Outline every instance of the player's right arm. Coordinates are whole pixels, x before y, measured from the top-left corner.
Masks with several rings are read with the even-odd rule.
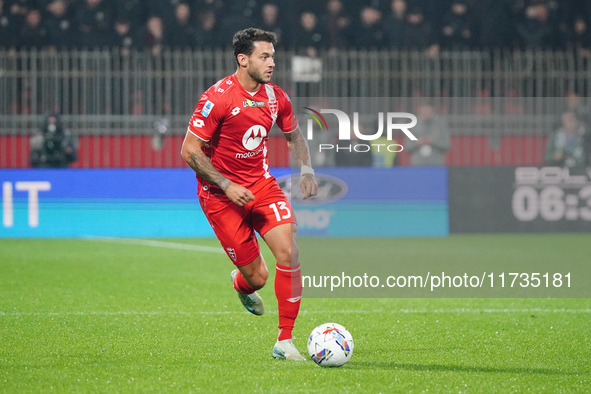
[[[254,196],[250,190],[241,185],[234,183],[220,173],[213,165],[210,160],[205,154],[202,148],[208,144],[188,131],[186,135],[182,146],[181,155],[187,164],[199,175],[210,183],[221,188],[232,202],[240,206],[254,200]]]

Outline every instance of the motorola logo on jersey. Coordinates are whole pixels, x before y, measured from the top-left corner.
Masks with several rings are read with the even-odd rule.
[[[242,142],[244,147],[249,150],[252,151],[258,148],[262,142],[267,136],[267,131],[264,126],[256,125],[249,128],[244,135]]]

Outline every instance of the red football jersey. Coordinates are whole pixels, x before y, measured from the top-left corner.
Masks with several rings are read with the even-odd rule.
[[[211,87],[201,96],[189,124],[188,130],[202,140],[208,142],[208,147],[202,149],[214,166],[220,173],[232,181],[248,188],[255,184],[258,180],[270,177],[267,155],[267,141],[269,132],[275,122],[284,133],[290,133],[296,129],[297,123],[289,97],[282,89],[272,83],[262,84],[256,93],[246,91],[239,83],[235,73],[219,81]],[[196,177],[202,186],[210,187],[207,181],[198,176]]]

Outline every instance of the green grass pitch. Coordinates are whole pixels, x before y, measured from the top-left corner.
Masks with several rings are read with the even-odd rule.
[[[272,286],[273,268],[268,286],[261,291],[268,313],[259,318],[244,312],[228,279],[232,266],[227,256],[208,250],[183,249],[185,244],[219,248],[215,239],[169,239],[159,246],[81,239],[77,240],[0,240],[0,392],[12,393],[31,392],[291,392],[589,392],[591,388],[591,300],[585,299],[304,299],[295,332],[295,344],[304,354],[308,332],[318,324],[333,321],[346,325],[356,341],[352,361],[340,368],[320,368],[311,361],[297,363],[273,360],[270,352],[276,339],[277,309]],[[444,260],[456,257],[464,247],[473,259],[475,242],[482,256],[501,247],[507,259],[544,255],[558,260],[591,256],[591,234],[578,235],[510,236],[455,236],[439,239],[403,240],[370,240],[405,255]],[[355,257],[355,246],[364,240],[330,239],[321,241],[342,251],[339,255]],[[263,250],[271,269],[274,264],[268,250]],[[301,248],[316,240],[301,239]]]

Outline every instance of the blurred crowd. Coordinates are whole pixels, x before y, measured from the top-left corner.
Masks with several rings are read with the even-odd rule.
[[[589,51],[591,44],[591,1],[587,0],[319,0],[14,0],[0,0],[0,48],[61,49],[118,47],[129,50],[146,49],[157,52],[164,48],[205,48],[229,46],[234,32],[247,26],[257,26],[277,33],[282,47],[297,50],[312,57],[318,50],[361,49],[417,49],[435,53],[440,50],[507,49],[548,49]]]

